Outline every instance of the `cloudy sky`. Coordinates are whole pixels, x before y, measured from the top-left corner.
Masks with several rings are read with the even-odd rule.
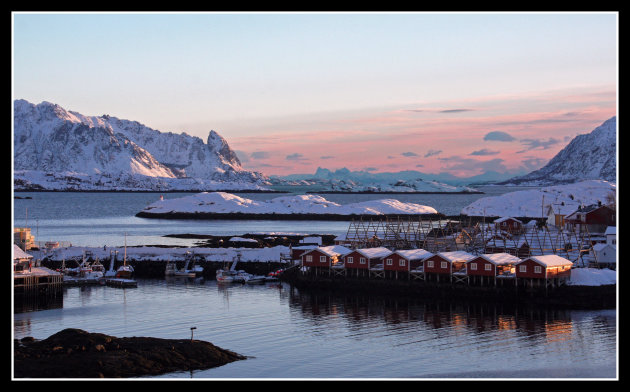
[[[417,170],[427,173],[449,172],[462,177],[489,171],[533,170],[542,166],[578,134],[586,133],[616,114],[618,74],[618,14],[613,12],[577,13],[238,13],[13,13],[13,98],[38,103],[46,100],[86,115],[110,115],[139,122],[163,132],[184,132],[206,139],[211,129],[221,134],[238,154],[245,168],[269,174],[312,173],[318,168],[384,171]]]

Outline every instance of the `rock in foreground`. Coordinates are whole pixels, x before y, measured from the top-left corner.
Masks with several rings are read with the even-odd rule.
[[[246,357],[218,347],[208,342],[186,339],[164,339],[145,337],[131,337],[119,338],[98,333],[91,333],[78,329],[65,329],[43,340],[38,341],[27,338],[15,341],[14,356],[14,378],[116,378],[148,376],[180,371],[206,369],[223,365]]]

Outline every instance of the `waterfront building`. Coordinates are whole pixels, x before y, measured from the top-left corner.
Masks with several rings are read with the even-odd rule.
[[[426,259],[434,255],[434,254],[423,249],[410,249],[408,250],[398,250],[385,257],[384,267],[385,271],[392,271],[397,279],[399,273],[406,273],[409,279],[411,278],[425,280],[424,262]]]
[[[302,265],[303,270],[307,267],[310,271],[314,271],[318,275],[323,269],[329,273],[332,265],[341,262],[341,256],[351,252],[351,249],[337,245],[322,247],[318,247],[308,250],[301,255]]]
[[[439,283],[440,279],[440,276],[445,276],[452,282],[454,273],[460,272],[465,266],[466,262],[475,257],[474,255],[463,251],[454,251],[452,252],[440,252],[428,258],[424,262],[424,268],[425,274],[434,276]]]
[[[543,281],[545,285],[558,285],[563,284],[571,277],[571,270],[573,263],[567,259],[557,255],[541,255],[537,256],[531,256],[515,264],[516,284],[521,279],[527,281],[533,286],[534,282],[539,286]]]
[[[389,255],[393,252],[389,249],[384,247],[372,248],[356,249],[342,256],[342,264],[339,266],[350,273],[348,274],[357,276],[361,273],[365,274],[366,272],[375,276],[382,276],[384,270],[383,261],[384,257]]]
[[[31,233],[31,229],[26,227],[14,227],[14,244],[17,244],[22,250],[27,251],[34,247],[35,242],[32,234]]]
[[[515,264],[521,261],[521,259],[509,253],[493,253],[491,254],[482,254],[466,262],[466,279],[469,284],[471,280],[475,283],[479,282],[483,284],[491,278],[496,286],[497,281],[497,277],[502,278],[515,278]]]

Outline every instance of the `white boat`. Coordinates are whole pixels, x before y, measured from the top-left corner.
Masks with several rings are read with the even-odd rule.
[[[265,276],[259,275],[251,275],[245,278],[245,283],[250,284],[262,284],[266,282],[267,281]]]
[[[224,269],[220,269],[216,271],[216,278],[217,282],[222,283],[232,283],[237,281],[236,278],[236,273],[233,271]]]
[[[133,275],[134,271],[133,267],[131,265],[127,265],[126,262],[126,232],[125,235],[125,243],[124,254],[123,265],[120,266],[117,270],[115,276],[117,278],[127,279],[131,279]]]

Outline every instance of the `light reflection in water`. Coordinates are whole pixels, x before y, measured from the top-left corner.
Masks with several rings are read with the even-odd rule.
[[[27,336],[44,338],[64,328],[77,328],[119,336],[150,336],[166,338],[190,337],[190,326],[197,326],[194,337],[253,358],[212,369],[193,371],[193,378],[374,378],[487,377],[615,377],[616,338],[615,311],[590,311],[548,310],[510,305],[468,302],[426,301],[416,298],[397,298],[389,296],[354,295],[346,296],[298,290],[286,284],[270,283],[261,286],[221,285],[213,281],[178,279],[141,279],[136,289],[120,289],[105,287],[67,288],[62,308],[14,314],[14,333],[16,338]],[[189,378],[191,372],[178,372],[157,378]]]

